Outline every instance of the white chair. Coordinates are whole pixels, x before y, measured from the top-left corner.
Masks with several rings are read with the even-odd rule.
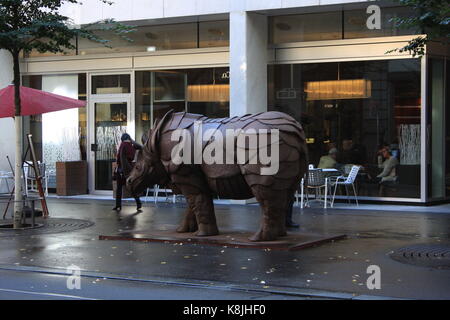
[[[166,197],[166,202],[170,202],[167,200],[169,199],[168,192],[172,192],[171,191],[170,189],[161,189],[159,185],[157,184],[156,183],[153,187],[153,193],[155,205],[158,201],[159,192],[161,191],[164,192]],[[147,202],[148,195],[151,189],[147,187],[145,199],[144,201]],[[175,203],[176,203],[176,196],[174,193],[172,196],[172,202]]]
[[[35,175],[35,172],[33,168],[30,164],[26,163],[25,162],[23,168],[24,172],[24,176],[25,192],[28,197],[28,191],[34,192],[38,192],[37,183],[37,179]],[[38,164],[41,177],[41,182],[44,189],[45,195],[46,196],[48,196],[48,173],[46,169],[46,164],[38,161]]]
[[[340,176],[335,179],[337,180],[331,181],[331,185],[335,187],[331,205],[333,207],[336,194],[336,189],[337,191],[338,186],[345,186],[347,197],[349,200],[349,196],[348,187],[351,185],[353,189],[357,206],[359,206],[357,196],[356,189],[354,184],[357,176],[361,166],[353,165],[348,175],[349,176]]]
[[[329,184],[328,180],[321,169],[310,169],[307,174],[308,176],[308,181],[305,186],[305,178],[302,178],[300,188],[301,186],[301,202],[300,207],[302,208],[305,206],[310,206],[309,201],[310,203],[309,196],[309,189],[314,189],[315,193],[315,201],[324,202],[324,208],[327,208],[328,199],[327,201],[328,194]],[[324,192],[324,199],[322,200],[318,199],[322,196],[322,188]],[[306,194],[304,193],[306,188]]]

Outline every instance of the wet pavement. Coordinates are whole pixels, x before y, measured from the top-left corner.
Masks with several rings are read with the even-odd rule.
[[[130,297],[139,297],[139,292],[151,299],[156,296],[132,289],[138,283],[165,287],[159,298],[169,300],[171,287],[174,299],[180,296],[179,288],[203,288],[185,297],[189,299],[218,299],[231,297],[230,291],[236,293],[235,299],[249,299],[266,297],[276,299],[282,297],[307,298],[362,299],[377,298],[450,299],[450,268],[434,268],[401,263],[391,259],[390,254],[401,247],[419,244],[450,246],[450,210],[423,210],[394,211],[350,209],[295,208],[294,219],[302,228],[288,231],[293,233],[306,232],[326,235],[347,234],[347,239],[323,244],[319,246],[291,252],[262,249],[234,248],[230,246],[210,246],[202,244],[158,243],[100,240],[99,235],[115,235],[125,232],[143,233],[152,230],[174,230],[185,209],[184,204],[145,204],[142,213],[136,212],[132,202],[125,204],[121,213],[112,212],[113,202],[84,199],[50,199],[48,203],[52,219],[79,219],[91,221],[94,225],[79,230],[16,236],[0,230],[0,299],[7,293],[20,295],[23,288],[14,293],[14,277],[19,278],[16,272],[34,275],[34,283],[46,283],[44,275],[66,278],[66,268],[73,265],[80,267],[83,279],[97,288],[96,294],[85,295],[72,291],[68,293],[61,288],[58,294],[98,298],[113,298],[110,281],[133,281]],[[225,234],[228,230],[253,232],[257,230],[260,222],[260,214],[258,205],[219,205],[215,206],[219,229]],[[366,284],[368,277],[367,268],[372,265],[379,266],[381,271],[381,289],[370,290]],[[251,292],[255,295],[239,295],[243,292]],[[120,289],[125,298],[127,290]],[[208,294],[209,289],[214,289],[214,294]],[[94,283],[97,278],[106,280]],[[43,280],[36,279],[38,273]]]

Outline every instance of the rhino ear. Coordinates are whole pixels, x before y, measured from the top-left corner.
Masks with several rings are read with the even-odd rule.
[[[160,121],[156,120],[153,128],[151,131],[149,136],[150,140],[150,152],[153,154],[158,154],[157,142],[159,141],[161,128],[162,128],[165,123],[172,115],[174,111],[172,108],[171,110],[166,113]]]

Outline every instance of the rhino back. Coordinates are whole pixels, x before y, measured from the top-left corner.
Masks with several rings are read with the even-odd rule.
[[[162,128],[159,142],[161,159],[166,170],[171,175],[180,176],[178,183],[187,184],[191,183],[197,185],[206,183],[215,191],[224,198],[230,197],[238,199],[238,194],[248,196],[250,186],[259,185],[278,190],[294,188],[306,171],[307,163],[306,139],[303,129],[297,121],[286,114],[279,112],[268,112],[238,117],[215,119],[210,119],[200,115],[192,114],[184,113],[174,113],[171,118]],[[207,130],[220,131],[222,137],[226,138],[226,130],[235,130],[239,129],[246,130],[253,129],[257,132],[261,129],[269,130],[277,129],[279,133],[278,147],[279,151],[278,164],[279,170],[271,175],[261,175],[261,169],[268,166],[260,162],[259,155],[256,163],[237,164],[236,159],[237,152],[249,152],[247,146],[237,146],[238,135],[234,137],[234,150],[235,158],[233,164],[226,164],[227,145],[224,140],[222,164],[207,164],[202,160],[202,164],[194,164],[194,131],[199,128],[194,123],[201,120],[201,127],[203,135]],[[192,138],[190,147],[192,151],[190,164],[174,164],[171,158],[172,150],[178,142],[171,140],[172,133],[178,129],[188,130]],[[269,149],[273,146],[269,136],[265,145],[258,146],[257,155],[260,149]],[[202,141],[201,148],[202,152],[215,141],[211,139],[207,141]],[[202,179],[189,180],[185,178],[194,175],[203,175]]]

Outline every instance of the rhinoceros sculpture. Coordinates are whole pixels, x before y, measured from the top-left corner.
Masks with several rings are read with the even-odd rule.
[[[127,181],[128,188],[135,194],[142,193],[146,188],[156,184],[170,186],[174,192],[183,194],[187,201],[187,210],[177,232],[196,232],[196,236],[210,236],[219,234],[213,204],[213,197],[218,196],[222,199],[250,199],[255,197],[261,206],[262,218],[260,229],[249,239],[253,241],[270,241],[286,234],[285,217],[299,184],[307,169],[307,150],[304,132],[301,126],[295,119],[281,112],[266,112],[238,117],[212,119],[201,115],[182,112],[175,113],[170,111],[160,120],[155,122],[154,128],[149,131],[147,140]],[[271,163],[267,163],[270,152]],[[201,157],[207,155],[214,160]],[[251,144],[256,140],[258,145]]]

